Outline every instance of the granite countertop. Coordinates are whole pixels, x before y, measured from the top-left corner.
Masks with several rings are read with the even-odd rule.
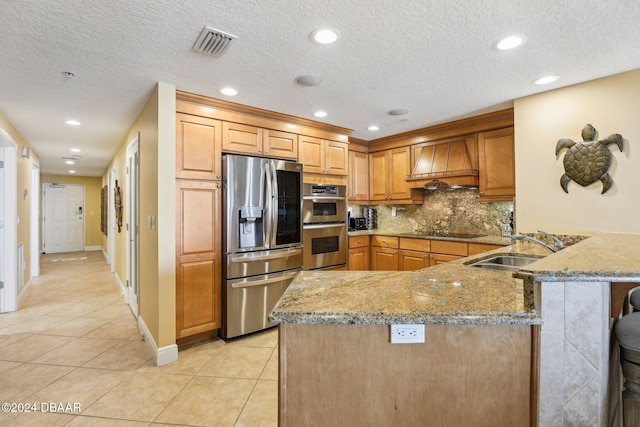
[[[336,324],[400,324],[404,323],[447,324],[541,324],[541,319],[534,309],[532,281],[514,278],[512,273],[473,267],[465,265],[499,253],[542,258],[520,270],[537,281],[640,281],[640,234],[604,234],[591,237],[554,254],[535,244],[520,241],[496,250],[421,270],[401,272],[391,271],[303,271],[296,277],[271,313],[270,319],[277,323]]]
[[[350,237],[359,236],[372,235],[415,238],[429,240],[436,240],[457,241],[471,243],[476,243],[497,245],[501,245],[505,246],[513,244],[514,240],[509,237],[505,237],[494,235],[474,235],[474,237],[459,237],[455,234],[449,235],[434,235],[426,233],[412,232],[414,233],[398,233],[398,232],[375,229],[373,230],[363,230],[349,231],[348,234]]]

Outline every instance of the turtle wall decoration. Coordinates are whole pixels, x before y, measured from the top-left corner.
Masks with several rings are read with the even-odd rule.
[[[568,194],[568,182],[573,181],[585,187],[599,180],[603,183],[602,195],[611,188],[613,181],[608,172],[612,162],[613,156],[607,145],[616,144],[622,153],[623,149],[623,137],[619,134],[613,134],[602,140],[596,140],[596,129],[590,124],[586,124],[582,130],[583,142],[576,142],[568,138],[558,140],[555,151],[556,157],[563,148],[568,148],[563,159],[563,163],[565,172],[560,179],[560,184],[563,190]]]

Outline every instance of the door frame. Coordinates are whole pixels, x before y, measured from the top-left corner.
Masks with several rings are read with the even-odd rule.
[[[139,314],[139,207],[139,132],[132,141],[127,145],[126,162],[126,183],[125,190],[127,203],[125,207],[126,213],[126,236],[127,240],[126,247],[127,281],[126,285],[127,295],[127,301],[136,319]]]
[[[31,230],[30,235],[30,276],[31,278],[39,276],[40,268],[40,256],[41,252],[40,233],[40,169],[38,164],[32,163],[31,182],[30,213],[30,226]]]
[[[116,231],[115,204],[114,200],[115,182],[117,176],[115,164],[111,169],[108,180],[108,228],[107,226],[108,234],[107,238],[108,240],[108,261],[110,265],[110,271],[114,274],[116,267],[116,255],[115,257],[116,245],[115,241]]]
[[[17,144],[7,132],[0,128],[0,150],[2,150],[4,166],[0,173],[3,173],[2,186],[0,193],[2,201],[0,205],[2,212],[0,218],[4,217],[3,231],[0,235],[1,263],[2,267],[0,273],[4,277],[0,277],[5,286],[0,290],[0,313],[16,311],[18,298],[17,291],[17,223],[18,219],[17,212]]]

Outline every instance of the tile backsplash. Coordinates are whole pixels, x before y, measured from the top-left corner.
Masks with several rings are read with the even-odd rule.
[[[377,211],[377,230],[392,230],[397,232],[452,233],[464,233],[494,235],[502,235],[500,224],[509,224],[513,207],[513,202],[504,202],[482,203],[477,202],[478,194],[477,190],[463,189],[448,191],[444,190],[432,191],[425,191],[425,200],[423,205],[370,205]],[[350,206],[352,217],[362,217],[362,206]],[[392,207],[396,207],[396,217],[392,216]]]

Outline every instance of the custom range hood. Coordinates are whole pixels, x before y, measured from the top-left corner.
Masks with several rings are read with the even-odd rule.
[[[430,190],[464,188],[477,188],[479,180],[478,175],[478,156],[477,141],[475,136],[471,136],[449,140],[418,144],[411,147],[411,156],[413,168],[411,175],[407,177],[407,182],[411,188],[424,188]]]

